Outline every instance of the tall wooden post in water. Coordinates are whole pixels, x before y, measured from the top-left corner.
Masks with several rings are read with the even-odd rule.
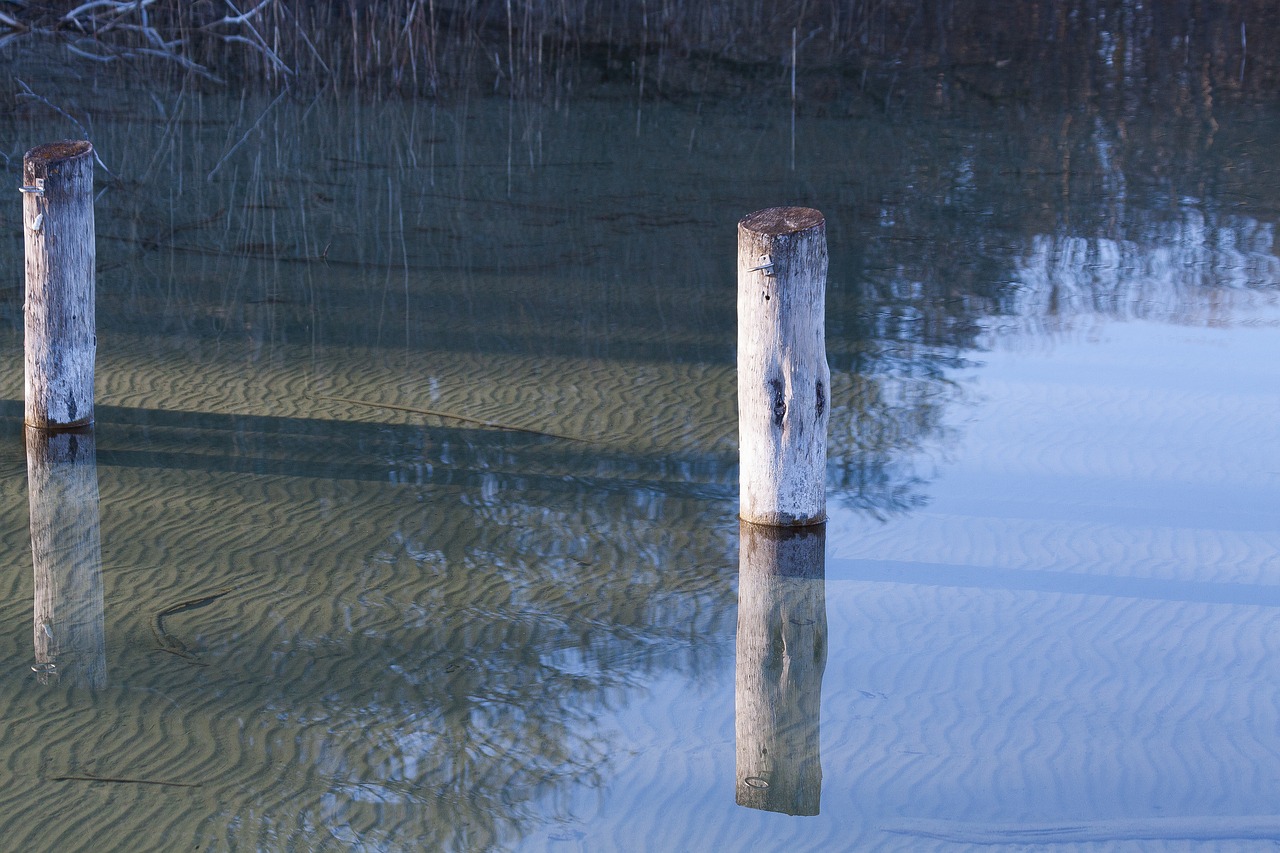
[[[95,231],[93,205],[93,147],[87,140],[42,144],[25,153],[23,173],[23,225],[26,259],[25,332],[25,423],[30,427],[55,430],[87,426],[93,422],[93,391],[96,348],[95,317]]]
[[[830,373],[825,351],[825,288],[828,265],[824,218],[816,209],[783,207],[759,210],[738,222],[738,385],[740,476],[740,558],[735,710],[737,757],[736,800],[740,805],[798,815],[817,815],[820,801],[819,705],[826,650],[824,571],[826,442],[830,403]]]
[[[825,522],[826,439],[830,405],[830,375],[825,348],[825,288],[828,263],[824,216],[810,208],[780,207],[757,211],[740,220],[738,227],[738,386],[740,473],[740,517],[745,521],[772,526],[805,526]]]

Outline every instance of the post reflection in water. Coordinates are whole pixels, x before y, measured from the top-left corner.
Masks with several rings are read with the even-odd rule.
[[[827,650],[825,583],[825,525],[800,528],[774,528],[741,521],[740,526],[740,558],[735,687],[736,737],[736,801],[740,806],[795,815],[818,815],[822,776],[820,754],[820,700]]]
[[[104,605],[101,568],[100,520],[95,439],[91,429],[57,432],[26,429],[31,544],[34,569],[34,624],[35,670],[41,683],[62,682],[97,688],[105,686],[107,680],[104,631]]]

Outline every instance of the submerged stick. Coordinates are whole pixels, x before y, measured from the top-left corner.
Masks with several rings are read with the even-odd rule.
[[[209,664],[200,660],[197,656],[189,652],[175,648],[171,648],[162,646],[158,646],[155,651],[171,654],[184,660],[193,665],[203,667],[207,667]]]
[[[172,787],[193,788],[202,787],[203,783],[189,783],[161,780],[121,777],[108,777],[85,774],[70,774],[52,777],[50,781],[80,781],[154,785]]]
[[[525,433],[577,442],[586,443],[590,440],[526,427],[523,427],[435,410],[325,395],[316,395],[319,399],[377,408],[415,413],[475,424],[491,428]]]
[[[152,623],[153,631],[161,650],[194,660],[181,641],[167,632],[164,626],[164,620],[172,615],[205,606],[225,596],[234,591],[235,587],[229,587],[210,594],[182,601],[162,609],[153,616]]]

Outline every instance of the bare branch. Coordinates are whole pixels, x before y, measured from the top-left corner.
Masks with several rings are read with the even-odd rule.
[[[288,74],[293,74],[292,70],[271,50],[263,44],[243,36],[234,35],[219,36],[224,42],[233,43],[242,43],[256,50],[272,63],[278,71]]]
[[[23,80],[15,78],[16,82],[21,86],[22,90],[17,96],[36,101],[44,105],[73,123],[79,130],[84,139],[90,139],[90,135],[82,124],[73,116],[44,97],[36,93]],[[95,161],[110,175],[114,178],[115,174],[107,167],[100,157],[95,146],[93,150]]]
[[[293,74],[290,68],[271,50],[266,41],[253,25],[251,19],[267,6],[275,2],[275,0],[265,0],[248,12],[241,13],[232,0],[226,0],[227,5],[236,13],[236,17],[226,16],[220,21],[216,22],[209,27],[230,23],[243,26],[252,34],[253,38],[238,35],[222,36],[223,40],[229,42],[239,42],[253,47],[268,59],[277,70],[287,74]]]
[[[249,11],[241,14],[233,3],[227,0],[227,4],[231,9],[237,13],[235,17],[226,16],[212,25],[228,24],[233,25],[246,24],[264,8],[269,5],[275,2],[275,0],[264,0],[260,4]]]
[[[83,58],[106,64],[114,61],[119,58],[117,55],[104,55],[93,53],[79,48],[69,42],[65,46],[68,51]]]
[[[143,0],[139,3],[128,0],[91,0],[68,12],[63,16],[62,21],[72,22],[85,12],[100,8],[109,8],[119,15],[123,15],[149,5],[153,5],[156,0]]]
[[[231,156],[249,137],[258,127],[266,117],[284,97],[290,91],[287,85],[257,118],[253,124],[241,137],[235,144],[231,146],[208,174],[206,179],[212,182],[213,178]]]
[[[180,54],[171,51],[140,47],[126,53],[126,58],[131,58],[135,55],[151,56],[172,61],[184,68],[197,74],[213,82],[226,83],[223,79],[214,74],[207,68]]]
[[[124,23],[112,26],[116,29],[141,33],[156,47],[167,50],[172,50],[185,44],[185,39],[176,39],[170,42],[166,42],[158,31],[153,27]]]
[[[285,14],[293,18],[297,34],[300,36],[312,55],[327,74],[332,75],[332,70],[307,34],[305,29],[292,13],[288,6],[284,6],[283,10]]]
[[[241,10],[237,0],[224,0],[227,14],[200,24],[200,15],[187,31],[167,18],[156,14],[157,0],[84,0],[48,25],[50,30],[59,27],[82,34],[64,46],[74,55],[99,63],[150,57],[162,58],[211,80],[222,82],[209,68],[190,58],[188,33],[195,30],[226,44],[243,45],[260,56],[267,72],[291,76],[295,73],[254,23],[271,20],[264,17],[264,11],[277,6],[277,0],[249,0],[251,6]],[[0,44],[7,44],[16,34],[32,30],[17,14],[0,11]],[[15,4],[15,0],[0,0],[0,7]],[[303,32],[302,37],[314,54],[315,48]]]

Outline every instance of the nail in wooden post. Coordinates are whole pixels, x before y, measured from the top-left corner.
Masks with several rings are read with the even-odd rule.
[[[740,559],[735,682],[736,803],[746,807],[795,815],[819,815],[822,780],[820,748],[821,689],[827,654],[827,628],[825,590],[825,525],[791,528],[752,525],[741,521]]]
[[[96,348],[95,315],[95,242],[93,202],[93,147],[87,140],[42,144],[25,153],[23,175],[23,224],[26,258],[25,334],[25,422],[30,427],[54,430],[82,427],[93,423],[93,389]]]
[[[802,526],[822,523],[826,520],[825,495],[826,442],[830,403],[830,376],[825,347],[825,289],[828,264],[824,216],[814,209],[783,207],[756,211],[738,224],[738,386],[741,518],[752,523],[779,526]]]

